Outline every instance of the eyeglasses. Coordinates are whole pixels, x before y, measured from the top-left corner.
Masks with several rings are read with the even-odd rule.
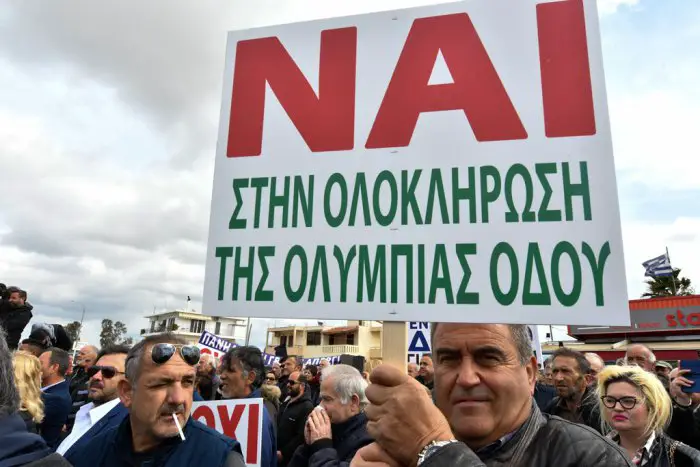
[[[604,405],[604,406],[610,409],[614,409],[618,401],[623,409],[630,410],[634,408],[638,403],[642,402],[641,400],[635,397],[629,396],[617,398],[610,396],[604,396],[600,398]]]
[[[182,358],[188,365],[193,366],[199,362],[200,358],[200,352],[199,348],[193,345],[174,344],[166,343],[161,343],[153,345],[151,356],[154,363],[158,365],[164,364],[174,355],[176,350],[179,350],[179,353]]]
[[[299,383],[299,381],[289,380],[287,381],[287,385],[292,386],[293,386]]]
[[[274,382],[277,380],[274,378],[270,377],[266,377],[265,380],[269,382]]]
[[[87,375],[91,378],[99,372],[101,372],[103,377],[107,379],[111,379],[118,374],[125,374],[124,372],[118,371],[115,367],[109,366],[90,366],[87,371]]]

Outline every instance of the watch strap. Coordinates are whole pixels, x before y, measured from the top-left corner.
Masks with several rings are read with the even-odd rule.
[[[417,467],[418,467],[441,448],[450,444],[456,443],[459,441],[452,439],[454,440],[433,441],[424,447],[421,451],[418,456]]]

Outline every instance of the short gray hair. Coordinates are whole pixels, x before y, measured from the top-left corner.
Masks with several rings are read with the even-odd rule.
[[[519,360],[522,365],[528,365],[533,355],[532,340],[530,336],[530,331],[528,325],[512,324],[507,325],[510,330],[513,341],[515,345]],[[434,322],[431,325],[431,344],[434,345],[436,332],[437,328],[440,323]]]
[[[189,343],[182,338],[172,333],[162,333],[151,336],[145,338],[132,347],[127,355],[125,365],[125,375],[127,380],[133,385],[136,383],[140,374],[146,347],[161,343],[179,344],[186,345]]]
[[[329,378],[333,378],[333,383],[334,389],[338,395],[342,404],[349,404],[353,395],[357,395],[360,403],[360,409],[363,410],[369,403],[366,397],[365,392],[368,384],[357,369],[352,366],[343,364],[336,364],[338,365],[329,366],[323,369],[321,373],[321,382]]]
[[[14,371],[12,354],[9,349],[6,339],[6,334],[2,326],[0,326],[0,416],[12,415],[18,411],[20,406],[20,396],[14,380]]]

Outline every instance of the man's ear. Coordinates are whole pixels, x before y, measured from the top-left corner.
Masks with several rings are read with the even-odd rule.
[[[257,372],[253,371],[249,371],[251,372],[248,372],[247,382],[251,384],[252,385],[255,381],[257,377]]]
[[[534,393],[534,389],[537,377],[538,371],[538,366],[537,361],[535,356],[532,356],[529,361],[527,365],[525,365],[526,370],[529,384],[531,389],[531,393]]]
[[[119,397],[121,401],[125,407],[130,408],[132,403],[133,391],[134,389],[131,383],[125,378],[118,383],[118,391]]]
[[[351,398],[351,407],[355,408],[356,407],[359,413],[360,409],[360,400],[358,395],[357,394],[353,394]]]

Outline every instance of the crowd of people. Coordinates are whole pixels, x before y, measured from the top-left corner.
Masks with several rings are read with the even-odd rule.
[[[609,366],[598,356],[561,346],[539,369],[525,325],[434,324],[431,329],[434,352],[403,370],[381,364],[369,375],[352,366],[321,361],[320,366],[303,366],[300,357],[288,356],[266,368],[261,350],[252,346],[234,346],[218,360],[170,333],[148,336],[134,346],[82,347],[73,362],[57,325],[33,326],[30,338],[21,341],[0,328],[0,466],[121,466],[244,466],[240,443],[191,418],[193,402],[205,400],[263,399],[261,467],[277,467],[512,466],[700,466],[700,393],[686,393],[688,371],[657,360],[650,348],[637,344],[628,346],[625,358]]]

